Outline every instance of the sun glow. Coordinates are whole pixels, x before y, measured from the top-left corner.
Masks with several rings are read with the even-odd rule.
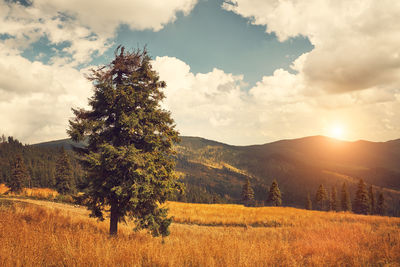
[[[329,136],[333,138],[339,139],[343,139],[344,135],[344,130],[342,126],[340,125],[334,125],[330,130]]]

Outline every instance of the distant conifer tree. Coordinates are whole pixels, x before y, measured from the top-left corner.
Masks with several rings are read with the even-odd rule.
[[[12,192],[18,193],[22,191],[24,184],[25,183],[30,180],[30,178],[21,155],[17,155],[14,161],[11,170],[12,168],[12,175],[11,179],[8,183],[8,186]]]
[[[372,185],[370,185],[369,192],[370,208],[371,214],[375,214],[376,212],[376,207],[375,198]]]
[[[245,184],[243,185],[241,197],[244,204],[248,206],[252,205],[254,201],[254,191],[251,186],[250,181],[251,180],[247,177]]]
[[[376,209],[376,213],[383,216],[384,215],[386,214],[386,208],[384,196],[382,192],[380,192],[378,196],[377,206]]]
[[[321,184],[318,189],[316,195],[316,204],[318,209],[321,210],[326,210],[327,192],[323,185]]]
[[[360,214],[369,214],[370,212],[370,201],[366,187],[364,182],[361,178],[359,182],[359,183],[354,202],[354,212]]]
[[[307,195],[306,208],[308,210],[312,210],[312,203],[309,192]]]
[[[338,203],[336,187],[333,186],[331,191],[330,200],[330,210],[335,211],[339,211],[339,203]]]
[[[281,193],[276,180],[274,179],[272,183],[270,188],[268,197],[267,202],[270,204],[268,205],[277,206],[281,206],[282,202],[281,197]]]
[[[57,161],[56,166],[56,187],[57,191],[61,194],[67,194],[72,192],[73,190],[73,175],[71,165],[68,156],[63,147],[61,147],[59,158]]]
[[[351,201],[349,192],[348,191],[346,183],[344,182],[342,186],[341,197],[341,207],[342,211],[351,211],[352,209]]]

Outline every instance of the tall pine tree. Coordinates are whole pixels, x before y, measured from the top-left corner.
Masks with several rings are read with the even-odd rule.
[[[242,188],[241,199],[244,205],[245,204],[246,206],[250,206],[253,204],[254,200],[254,191],[251,186],[250,181],[251,180],[247,177],[246,181]]]
[[[152,68],[150,57],[145,49],[128,52],[119,46],[115,52],[115,59],[108,65],[93,70],[89,79],[94,85],[94,96],[89,100],[90,110],[78,109],[73,109],[75,117],[70,123],[69,134],[74,141],[82,141],[87,137],[87,146],[81,149],[74,148],[82,157],[82,164],[87,172],[88,182],[85,195],[91,215],[103,220],[105,211],[110,211],[110,235],[117,235],[118,222],[124,221],[127,216],[135,220],[137,230],[147,228],[153,236],[165,236],[169,234],[169,226],[172,220],[168,218],[167,209],[160,204],[164,203],[171,194],[181,189],[181,185],[178,181],[178,177],[174,171],[175,162],[171,156],[174,152],[172,147],[174,143],[179,141],[178,133],[175,129],[174,122],[169,112],[161,108],[160,103],[165,97],[161,89],[166,88],[166,83],[159,80],[159,76]]]
[[[73,192],[73,174],[70,162],[67,154],[64,149],[64,147],[61,147],[60,152],[59,159],[57,160],[56,167],[56,186],[55,184],[57,191],[61,194],[67,194]]]
[[[272,206],[281,206],[282,202],[281,197],[281,193],[276,180],[274,179],[270,187],[267,202]]]
[[[378,196],[377,206],[376,209],[376,213],[382,216],[384,216],[386,213],[386,208],[384,196],[382,192],[380,192]]]
[[[316,195],[316,199],[315,197],[317,208],[320,210],[326,210],[327,194],[327,192],[323,185],[321,184],[318,189]]]
[[[330,210],[335,211],[339,211],[339,203],[338,203],[336,187],[334,186],[333,186],[331,191],[330,200]]]
[[[375,214],[376,213],[376,209],[375,196],[374,194],[372,185],[370,185],[368,194],[369,192],[370,208],[371,214]]]
[[[30,179],[30,177],[24,163],[24,161],[21,155],[19,154],[18,154],[15,159],[12,165],[11,172],[12,170],[12,175],[11,180],[7,183],[8,187],[10,187],[10,191],[16,193],[20,193],[24,187],[24,184],[28,183]]]
[[[341,195],[341,207],[342,211],[352,211],[352,207],[351,202],[350,195],[348,191],[346,183],[344,182],[342,186]]]
[[[306,209],[308,210],[312,210],[312,203],[309,192],[307,195],[306,205]]]
[[[363,180],[361,178],[357,189],[353,208],[355,213],[362,214],[369,214],[370,212],[370,202],[367,190],[366,191],[366,186]]]

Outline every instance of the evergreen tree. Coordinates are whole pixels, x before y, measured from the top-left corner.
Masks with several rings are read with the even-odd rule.
[[[380,192],[378,196],[377,206],[376,209],[376,213],[383,216],[386,214],[386,208],[384,196],[382,192]]]
[[[352,209],[351,201],[349,192],[348,191],[346,183],[344,182],[342,186],[341,197],[341,207],[342,211],[351,211]]]
[[[330,194],[328,190],[327,193],[327,197],[328,195],[327,200],[327,207],[328,211],[332,211],[332,201],[331,192]]]
[[[254,200],[254,191],[252,188],[250,183],[250,179],[247,177],[246,181],[242,188],[242,192],[241,197],[242,201],[245,205],[249,205],[253,204]]]
[[[17,155],[14,161],[11,170],[12,168],[12,175],[11,180],[7,183],[8,187],[10,187],[10,191],[17,193],[21,192],[23,188],[25,183],[30,180],[30,178],[24,163],[24,161],[21,155]]]
[[[375,214],[376,213],[376,209],[375,198],[372,185],[370,185],[369,192],[370,208],[371,214]]]
[[[309,192],[307,195],[306,208],[308,210],[312,210],[312,203]]]
[[[181,190],[181,185],[174,171],[175,163],[171,156],[174,152],[172,147],[174,143],[179,141],[178,133],[175,129],[174,122],[169,112],[161,108],[160,103],[165,97],[161,89],[166,87],[166,83],[159,80],[158,74],[152,69],[151,60],[146,49],[126,53],[123,48],[118,47],[115,53],[115,59],[108,65],[93,70],[89,80],[93,82],[94,88],[94,96],[88,101],[92,110],[73,109],[75,117],[70,123],[69,136],[76,142],[87,140],[87,147],[74,149],[82,156],[82,164],[87,172],[88,182],[85,196],[87,205],[92,215],[100,219],[104,219],[104,211],[110,211],[110,235],[117,235],[118,221],[124,221],[126,216],[135,219],[136,230],[147,228],[153,236],[165,236],[169,234],[168,229],[172,219],[167,217],[167,209],[160,205],[166,201],[168,197],[177,190]]]
[[[327,193],[326,190],[322,184],[321,184],[318,189],[316,195],[316,200],[317,208],[320,210],[326,210]]]
[[[339,206],[338,202],[337,195],[336,187],[332,187],[332,189],[330,197],[330,210],[335,211],[339,211]]]
[[[370,212],[370,202],[368,194],[364,181],[361,178],[359,182],[359,183],[354,202],[354,212],[360,214],[369,214]]]
[[[73,192],[73,174],[70,162],[67,154],[64,149],[64,147],[61,147],[59,158],[57,161],[56,166],[56,187],[57,191],[61,194],[67,194]]]
[[[281,206],[282,202],[281,197],[281,193],[276,180],[274,179],[270,187],[267,201],[270,205],[275,206]]]

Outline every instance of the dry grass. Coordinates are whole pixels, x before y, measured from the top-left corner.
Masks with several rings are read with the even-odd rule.
[[[0,266],[307,266],[400,266],[400,218],[394,218],[356,215],[343,213],[339,214],[299,210],[291,208],[247,208],[237,205],[210,205],[188,204],[169,202],[170,212],[180,224],[172,224],[171,235],[163,241],[159,238],[154,238],[143,232],[135,233],[131,232],[131,226],[121,225],[118,238],[109,238],[107,234],[108,227],[107,222],[100,223],[95,220],[87,218],[87,212],[82,208],[77,208],[67,205],[42,201],[26,200],[44,205],[44,208],[31,204],[16,204],[12,207],[0,207]],[[241,227],[225,225],[257,225],[264,221],[277,221],[276,227]],[[209,225],[221,224],[226,226],[201,226],[180,223],[193,223]]]
[[[22,196],[38,198],[39,199],[55,199],[59,194],[58,192],[52,189],[46,188],[24,188],[21,194]]]
[[[9,187],[8,187],[4,184],[0,184],[0,194],[4,194],[8,192],[9,191]]]
[[[52,189],[46,188],[24,188],[21,192],[17,194],[10,192],[8,187],[4,184],[0,184],[0,194],[6,194],[9,196],[14,196],[27,197],[39,199],[53,200],[56,199],[59,194],[58,192]]]

